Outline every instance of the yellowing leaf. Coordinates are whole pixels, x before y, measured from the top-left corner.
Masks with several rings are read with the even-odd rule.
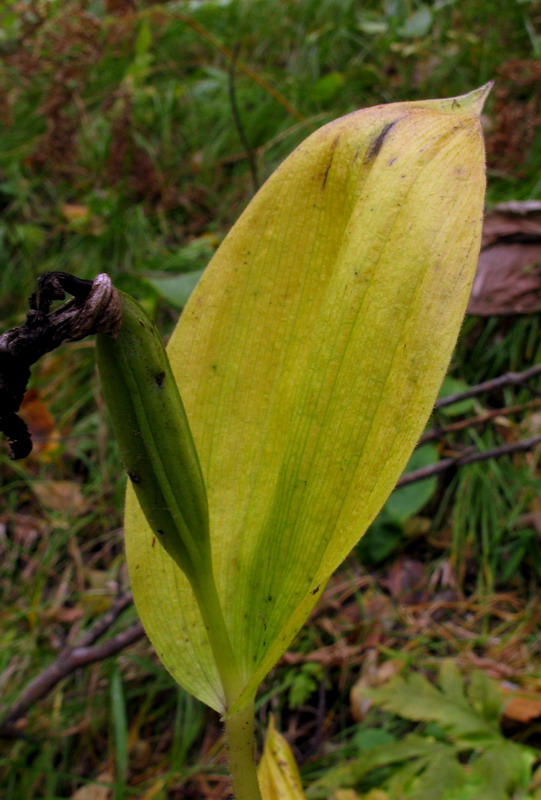
[[[169,354],[189,418],[207,487],[214,568],[225,621],[245,685],[237,706],[251,696],[302,625],[332,573],[363,534],[396,483],[425,424],[442,381],[466,305],[479,250],[484,192],[484,154],[479,115],[487,87],[458,99],[384,105],[356,112],[315,131],[280,167],[257,194],[216,253],[188,303],[170,343]],[[128,565],[139,615],[161,659],[179,683],[218,711],[226,711],[219,677],[201,617],[187,580],[155,542],[130,490],[127,503],[126,528]]]
[[[271,715],[262,758],[258,766],[258,780],[263,800],[306,800],[302,787],[300,776],[294,757],[286,740],[276,729],[273,716]]]

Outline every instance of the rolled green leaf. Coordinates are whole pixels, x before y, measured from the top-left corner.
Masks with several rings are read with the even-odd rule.
[[[205,487],[197,454],[180,395],[158,331],[141,306],[130,296],[115,289],[119,311],[118,329],[113,333],[98,333],[96,341],[96,355],[102,388],[124,465],[141,507],[156,540],[190,578],[197,578],[197,573],[211,566],[209,539],[208,509]]]

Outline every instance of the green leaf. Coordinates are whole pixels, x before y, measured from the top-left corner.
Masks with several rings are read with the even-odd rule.
[[[393,744],[396,742],[396,737],[387,731],[381,728],[366,728],[359,725],[359,729],[353,738],[353,744],[360,750],[366,750]]]
[[[472,767],[473,777],[478,779],[478,793],[475,800],[513,800],[524,795],[530,785],[531,769],[536,759],[536,755],[529,749],[508,741],[502,741],[499,745],[490,748],[475,760]]]
[[[320,129],[302,144],[263,186],[215,254],[186,307],[167,348],[189,418],[207,488],[214,569],[224,618],[245,686],[237,704],[246,703],[302,625],[329,578],[368,527],[394,487],[428,418],[455,342],[477,260],[484,193],[484,155],[479,117],[485,89],[459,99],[381,106],[351,114]],[[216,684],[216,665],[195,599],[185,577],[153,543],[144,519],[129,491],[125,527],[130,576],[139,614],[163,662],[181,684],[221,712],[222,686]]]
[[[440,753],[429,761],[424,771],[417,781],[411,796],[418,800],[441,800],[443,790],[453,790],[458,789],[464,785],[466,776],[452,749],[448,748],[447,752]]]
[[[358,544],[356,550],[362,563],[367,566],[374,566],[379,564],[386,560],[400,545],[403,540],[403,531],[401,527],[394,522],[388,520],[386,513],[384,508]]]
[[[195,271],[167,277],[148,277],[146,281],[157,291],[159,295],[172,305],[180,309],[184,308],[191,294],[202,274],[203,270]]]
[[[467,693],[471,705],[487,720],[497,724],[501,716],[503,707],[503,701],[500,689],[496,682],[492,680],[483,672],[478,670],[472,673]]]
[[[367,777],[372,783],[379,778],[378,786],[388,791],[391,797],[415,800],[514,800],[525,795],[530,783],[532,767],[537,755],[530,749],[505,740],[498,729],[495,696],[499,692],[497,684],[481,673],[474,673],[467,684],[452,661],[444,661],[441,666],[438,687],[431,684],[419,674],[396,678],[377,690],[364,689],[364,694],[387,710],[418,722],[434,721],[447,733],[448,741],[440,741],[426,735],[410,734],[400,741],[390,742],[363,751],[360,756],[329,771],[307,789],[307,796],[316,800],[327,798],[330,791],[340,787],[357,787]],[[393,767],[391,774],[374,772],[383,767]],[[469,702],[474,698],[478,708]]]
[[[321,664],[314,662],[308,662],[290,673],[291,677],[289,682],[288,701],[288,706],[292,709],[298,708],[306,703],[311,694],[315,692],[322,681],[324,681],[323,669]]]
[[[376,769],[405,762],[414,776],[421,770],[426,763],[439,756],[446,757],[449,750],[449,745],[415,734],[408,734],[400,741],[380,746],[367,750],[363,750],[360,756],[329,770],[319,779],[311,785],[307,791],[307,796],[315,800],[321,798],[328,798],[330,791],[338,788],[355,787],[368,775]],[[404,780],[405,775],[403,772],[400,782]]]
[[[323,104],[327,104],[334,100],[345,81],[345,75],[335,71],[327,74],[320,78],[315,84],[311,92],[312,98],[318,103]]]
[[[386,502],[384,509],[388,518],[397,523],[401,524],[421,510],[432,497],[437,487],[437,478],[434,476],[407,486],[401,487],[395,490]],[[428,444],[416,449],[413,453],[403,474],[437,463],[439,459],[437,449],[432,445]]]
[[[406,19],[404,23],[398,30],[399,35],[405,38],[415,38],[427,35],[431,28],[433,20],[432,12],[428,6],[422,6]]]
[[[360,15],[357,23],[360,30],[370,35],[374,35],[386,33],[389,27],[387,21],[380,17],[366,13]]]
[[[435,686],[420,674],[414,673],[405,677],[397,676],[384,686],[373,690],[365,689],[366,695],[386,710],[415,721],[436,722],[450,737],[466,746],[494,744],[502,739],[498,726],[491,715],[489,719],[471,705],[466,695],[463,683],[452,665],[444,665],[439,687]]]
[[[443,381],[442,386],[438,395],[438,399],[442,399],[449,396],[462,393],[472,388],[463,381],[453,378],[447,376]],[[469,413],[474,407],[475,402],[473,398],[469,398],[456,402],[439,410],[440,414],[450,417],[463,415]]]

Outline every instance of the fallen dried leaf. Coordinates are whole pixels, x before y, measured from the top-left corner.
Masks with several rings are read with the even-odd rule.
[[[502,691],[506,700],[504,708],[504,715],[505,719],[522,723],[526,723],[541,717],[541,693],[517,691],[515,687],[503,684]]]
[[[96,777],[96,782],[88,784],[76,790],[72,796],[71,800],[109,800],[112,796],[112,791],[111,787],[113,783],[113,776],[109,773],[105,772]]]
[[[386,580],[382,582],[388,589],[394,599],[405,604],[416,604],[425,602],[430,598],[426,590],[427,582],[426,565],[419,561],[404,557],[396,560],[389,569]]]
[[[60,436],[55,424],[55,420],[37,389],[30,389],[25,393],[19,414],[27,425],[31,435],[33,443],[32,457],[46,461],[48,455],[58,448]]]
[[[61,206],[61,213],[68,222],[82,222],[87,220],[90,215],[90,211],[87,205],[70,203],[66,203]]]
[[[65,512],[69,514],[81,514],[87,509],[87,502],[82,493],[80,485],[76,482],[67,480],[57,481],[49,480],[51,481],[36,481],[32,487],[38,499],[43,505],[48,510],[56,512]]]
[[[541,310],[541,203],[537,201],[503,203],[485,217],[483,229],[482,249],[468,308],[469,313],[483,316],[492,315],[507,315],[529,313]]]
[[[404,666],[404,662],[397,660],[389,660],[382,663],[378,663],[378,654],[376,650],[367,651],[363,664],[360,676],[350,690],[350,711],[352,716],[356,722],[362,722],[365,718],[372,705],[372,701],[364,695],[364,691],[368,688],[376,688],[384,684],[400,671]]]

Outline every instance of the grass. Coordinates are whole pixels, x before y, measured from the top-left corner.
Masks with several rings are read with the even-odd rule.
[[[0,119],[0,315],[4,329],[20,322],[37,274],[52,268],[88,278],[107,270],[117,285],[138,296],[168,336],[186,290],[186,274],[201,270],[253,193],[253,176],[245,150],[248,141],[262,181],[296,144],[325,121],[362,106],[395,100],[461,94],[496,76],[496,91],[486,111],[490,202],[540,196],[539,85],[540,13],[536,2],[357,2],[343,0],[129,3],[70,1],[4,3],[0,28]],[[307,777],[347,756],[354,736],[368,724],[352,722],[348,690],[374,657],[376,672],[396,658],[411,666],[453,657],[466,671],[483,659],[495,675],[503,662],[528,686],[539,678],[538,617],[534,603],[541,576],[541,555],[536,525],[540,477],[535,455],[469,466],[439,484],[426,507],[401,524],[384,559],[363,569],[353,555],[290,653],[261,690],[260,721],[273,709],[289,734]],[[35,370],[34,426],[44,429],[44,441],[30,460],[14,464],[1,456],[1,702],[11,704],[23,686],[95,620],[127,584],[120,531],[123,488],[119,458],[111,439],[94,371],[92,345],[78,342],[47,358]],[[77,789],[97,781],[107,785],[113,798],[227,796],[218,725],[208,713],[176,687],[158,664],[149,645],[141,642],[117,658],[75,672],[25,716],[17,739],[0,741],[0,782],[5,800],[73,798]],[[539,319],[532,316],[518,319],[468,319],[453,360],[452,375],[470,385],[539,360]],[[537,417],[517,414],[451,443],[486,447],[534,428]],[[532,395],[525,387],[478,400],[480,409],[526,402]],[[511,726],[510,735],[537,744],[534,722]],[[369,717],[381,731],[404,725],[382,712]],[[136,618],[130,610],[114,630]],[[241,129],[231,106],[232,85]]]

